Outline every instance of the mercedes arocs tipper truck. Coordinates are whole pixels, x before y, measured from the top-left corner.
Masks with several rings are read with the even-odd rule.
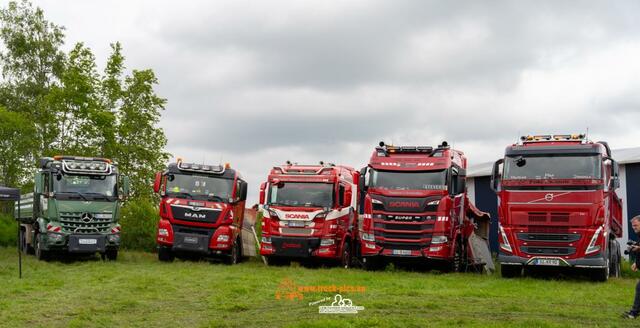
[[[594,280],[605,281],[610,276],[620,276],[621,249],[615,237],[622,237],[622,204],[615,191],[619,187],[618,164],[611,157],[611,152],[606,142],[591,142],[583,135],[537,135],[522,137],[519,142],[506,147],[505,156],[494,164],[491,183],[498,196],[499,204],[499,254],[502,276],[507,277],[520,276],[524,267],[569,267],[587,269]]]
[[[20,247],[23,252],[33,250],[37,258],[43,260],[49,259],[53,253],[100,253],[102,257],[111,260],[116,260],[120,243],[121,226],[118,222],[121,203],[128,193],[129,185],[128,178],[119,175],[117,165],[108,159],[70,156],[56,156],[52,158],[42,158],[39,162],[39,171],[35,173],[34,192],[21,196],[20,209],[16,208],[16,216],[20,221]]]
[[[262,233],[260,247],[260,254],[266,257],[269,264],[288,264],[291,260],[300,261],[304,264],[339,264],[347,269],[352,264],[357,218],[357,182],[360,175],[352,167],[321,163],[317,165],[298,165],[287,161],[286,165],[274,167],[271,171],[266,182],[260,186],[260,205],[262,213]]]
[[[487,243],[489,215],[480,211],[469,201],[466,191],[466,177],[467,159],[461,151],[451,149],[445,141],[436,148],[428,146],[391,146],[382,142],[374,151],[367,166],[360,171],[360,188],[362,197],[358,254],[365,268],[372,269],[383,267],[389,262],[418,262],[434,268],[457,271],[471,269],[482,270],[483,264],[491,272],[493,265]]]
[[[222,259],[229,264],[236,264],[243,256],[242,230],[247,192],[247,183],[239,172],[228,165],[209,165],[185,163],[179,158],[176,163],[170,163],[164,172],[158,172],[155,177],[154,192],[159,193],[161,197],[159,212],[160,218],[157,231],[158,257],[160,261],[173,261],[176,255],[202,255]]]

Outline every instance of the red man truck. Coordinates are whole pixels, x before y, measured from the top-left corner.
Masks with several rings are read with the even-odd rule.
[[[172,261],[176,255],[199,254],[222,258],[229,264],[236,264],[243,255],[241,234],[247,191],[247,184],[239,173],[228,165],[207,165],[184,163],[179,158],[177,163],[171,163],[164,172],[157,172],[153,190],[161,195],[159,210],[160,218],[157,231],[158,256],[160,261]]]
[[[349,267],[352,261],[355,227],[357,220],[357,190],[358,172],[349,167],[320,162],[320,165],[299,165],[287,161],[286,165],[274,167],[269,174],[267,181],[260,186],[260,204],[263,215],[262,222],[262,236],[260,246],[260,254],[266,257],[269,264],[287,264],[292,260],[300,260],[303,264],[312,263],[338,263],[344,267]]]
[[[506,148],[505,157],[494,164],[491,183],[498,196],[499,204],[499,260],[503,277],[520,276],[524,267],[571,267],[588,269],[594,280],[605,281],[610,276],[619,276],[621,259],[620,246],[615,237],[622,237],[622,204],[615,191],[619,186],[618,165],[611,157],[611,152],[606,142],[591,142],[582,135],[538,135],[521,137],[521,141]]]
[[[465,181],[466,175],[467,159],[461,151],[451,149],[445,141],[436,148],[425,146],[391,146],[381,142],[372,154],[368,166],[360,170],[361,210],[358,254],[367,270],[385,266],[388,261],[401,262],[416,261],[447,270],[462,271],[472,268],[479,269],[486,264],[489,271],[493,268],[487,241],[489,215],[478,210],[467,198]]]

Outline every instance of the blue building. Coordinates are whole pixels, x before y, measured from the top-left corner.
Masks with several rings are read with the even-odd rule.
[[[612,150],[612,156],[620,165],[619,175],[620,179],[620,187],[617,191],[618,196],[622,199],[623,209],[623,217],[624,233],[623,238],[617,239],[623,248],[629,239],[637,240],[636,236],[630,229],[629,224],[629,220],[635,216],[640,214],[640,147],[635,148],[631,148]],[[497,197],[494,192],[490,189],[490,181],[493,162],[489,162],[470,166],[467,171],[467,180],[468,196],[470,200],[480,209],[491,214],[492,219],[491,223],[490,240],[491,250],[496,253],[498,249],[497,232],[498,228],[497,223]]]

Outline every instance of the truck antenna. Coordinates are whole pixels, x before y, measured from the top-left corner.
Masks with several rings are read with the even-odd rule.
[[[590,140],[588,138],[589,132],[589,128],[587,125],[586,129],[585,138],[584,137],[585,141],[586,141]]]

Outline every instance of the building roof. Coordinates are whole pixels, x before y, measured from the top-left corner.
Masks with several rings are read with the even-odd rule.
[[[616,149],[612,150],[612,156],[620,165],[635,163],[640,163],[640,147],[630,148]],[[493,165],[494,162],[486,162],[468,167],[467,172],[467,177],[477,177],[490,176]]]

